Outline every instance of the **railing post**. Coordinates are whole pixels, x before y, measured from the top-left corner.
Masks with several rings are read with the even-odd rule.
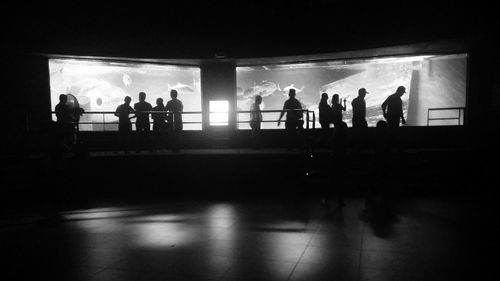
[[[315,129],[315,113],[316,112],[312,111],[313,117],[313,129]]]
[[[308,131],[309,129],[309,112],[307,109],[306,114],[306,118],[307,124],[306,127]]]

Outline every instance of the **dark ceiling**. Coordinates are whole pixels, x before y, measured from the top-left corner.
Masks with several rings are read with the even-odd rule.
[[[465,38],[480,40],[493,34],[493,23],[489,15],[493,8],[476,5],[466,5],[453,1],[401,1],[398,5],[388,1],[377,3],[372,1],[365,5],[363,1],[324,0],[320,1],[243,1],[186,1],[174,2],[166,1],[149,6],[144,2],[110,4],[106,2],[76,4],[70,1],[60,4],[33,6],[21,4],[5,9],[2,20],[4,28],[4,47],[9,52],[147,58],[213,58],[216,53],[235,58],[298,55],[380,47],[444,39]]]

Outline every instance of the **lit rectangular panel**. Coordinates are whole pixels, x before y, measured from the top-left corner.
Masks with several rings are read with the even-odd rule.
[[[228,115],[229,105],[228,101],[210,101],[209,104],[209,109],[210,113],[209,117],[211,126],[227,126],[228,124]]]
[[[59,59],[49,59],[51,99],[52,111],[58,102],[58,95],[70,93],[76,97],[81,107],[87,112],[115,111],[118,105],[122,104],[125,96],[132,97],[131,107],[138,101],[138,92],[146,92],[146,99],[152,106],[156,106],[156,99],[162,97],[165,105],[170,99],[170,90],[175,89],[178,93],[178,99],[182,101],[184,106],[184,111],[201,112],[200,69],[195,67],[177,66],[145,63],[125,62],[114,62],[98,60],[78,59]],[[81,119],[80,130],[97,131],[118,129],[117,124],[110,124],[110,122],[117,122],[117,118],[112,114],[84,114]],[[183,114],[184,130],[201,130],[201,118],[201,114]],[[200,122],[196,124],[190,124],[186,122]]]
[[[261,95],[263,99],[260,110],[282,110],[284,102],[288,99],[288,89],[296,89],[297,99],[301,102],[304,109],[314,111],[316,116],[316,127],[320,128],[318,104],[322,93],[328,93],[330,106],[332,94],[338,94],[342,99],[347,98],[347,109],[343,114],[343,120],[352,127],[352,100],[357,97],[359,88],[365,88],[370,93],[365,97],[366,107],[366,119],[369,126],[375,126],[378,121],[383,119],[381,105],[387,97],[395,92],[398,86],[405,86],[406,94],[402,96],[404,114],[409,126],[427,126],[427,109],[434,108],[465,107],[466,87],[467,55],[461,54],[455,55],[435,55],[342,60],[292,64],[283,64],[237,67],[237,111],[249,111],[256,95]],[[249,124],[241,121],[248,121],[250,117],[248,113],[240,113],[238,117],[238,129],[250,129]],[[279,113],[263,113],[263,120],[277,120]],[[278,127],[276,122],[262,123],[262,128],[267,129],[284,128],[284,126]],[[430,125],[438,125],[436,121]]]

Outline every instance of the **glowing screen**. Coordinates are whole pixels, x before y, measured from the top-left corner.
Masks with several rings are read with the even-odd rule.
[[[146,100],[154,107],[156,106],[156,99],[161,97],[164,101],[164,106],[170,99],[170,90],[175,89],[178,93],[178,99],[182,101],[184,106],[184,111],[201,111],[200,69],[195,67],[178,66],[144,63],[117,62],[77,59],[49,59],[51,102],[52,110],[59,101],[59,94],[71,94],[76,97],[80,106],[87,112],[115,111],[118,105],[123,104],[124,97],[129,95],[132,99],[131,106],[138,101],[138,92],[146,92]],[[84,114],[80,121],[80,130],[100,131],[105,130],[117,130],[118,125],[110,123],[119,120],[112,114]],[[201,122],[201,114],[186,114],[182,117],[184,122]],[[201,130],[201,124],[184,124],[184,130]]]
[[[228,101],[211,101],[209,102],[210,114],[210,125],[213,126],[227,126],[228,124],[228,111],[229,105]]]
[[[409,126],[427,126],[427,109],[436,108],[465,107],[466,88],[467,54],[445,55],[394,57],[327,61],[293,64],[281,64],[237,67],[237,106],[239,111],[248,111],[256,95],[261,95],[263,99],[260,110],[280,110],[288,97],[288,90],[294,88],[297,94],[296,98],[302,103],[303,108],[316,112],[316,128],[320,127],[318,120],[319,113],[318,106],[322,92],[328,94],[330,106],[332,94],[338,94],[342,99],[347,98],[346,110],[343,114],[343,120],[352,127],[352,100],[358,96],[358,90],[363,87],[370,93],[365,96],[366,108],[366,119],[369,126],[375,126],[378,121],[383,119],[381,105],[387,97],[395,92],[398,86],[406,87],[406,93],[402,97],[404,115]],[[458,116],[458,111],[442,110],[444,111],[432,111],[433,118],[446,117],[454,117]],[[434,120],[428,125],[457,125],[464,120]],[[263,120],[277,120],[280,113],[263,113]],[[262,123],[262,128],[279,128],[276,122]],[[239,121],[248,121],[250,117],[248,113],[242,113],[237,115]],[[238,123],[238,129],[249,129],[249,123]],[[280,128],[284,128],[283,123]]]

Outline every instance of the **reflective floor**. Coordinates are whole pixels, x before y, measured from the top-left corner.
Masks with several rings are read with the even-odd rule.
[[[0,223],[2,267],[3,280],[208,280],[463,280],[480,280],[487,271],[481,268],[485,259],[484,246],[491,246],[488,236],[478,231],[484,222],[480,203],[471,200],[430,198],[377,198],[367,200],[360,198],[347,198],[345,208],[339,209],[334,199],[327,206],[315,201],[299,203],[295,200],[276,202],[180,202],[161,205],[142,205],[99,208],[65,212],[59,220],[28,218],[8,219]]]

